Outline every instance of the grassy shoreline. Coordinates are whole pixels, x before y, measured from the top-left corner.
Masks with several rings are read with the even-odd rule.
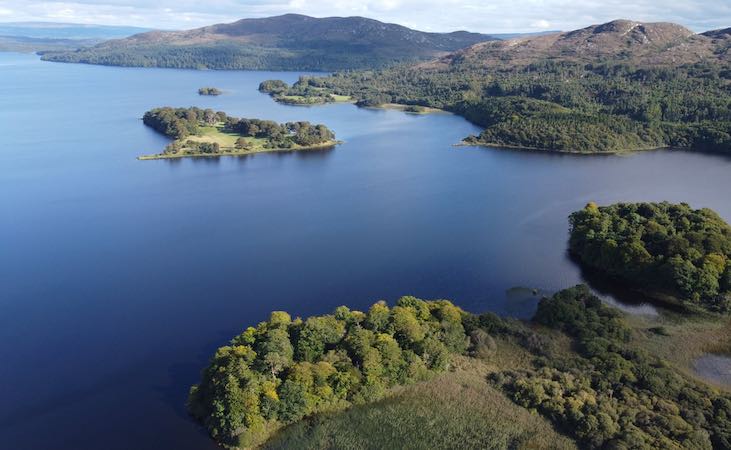
[[[355,104],[357,103],[353,97],[344,95],[330,94],[326,96],[281,95],[280,95],[268,94],[273,98],[275,102],[292,106],[318,106],[332,104],[340,104],[344,103]],[[444,114],[454,114],[450,112],[442,109],[417,105],[412,105],[396,103],[384,103],[384,104],[369,106],[358,106],[363,108],[372,109],[397,110],[411,114],[420,115],[433,114],[437,113]]]
[[[289,152],[302,151],[319,150],[334,147],[343,143],[343,141],[336,140],[309,146],[302,146],[287,148],[264,148],[249,150],[242,149],[242,150],[237,149],[229,150],[229,148],[223,148],[221,153],[203,153],[199,152],[193,153],[162,154],[142,155],[137,157],[138,160],[178,159],[192,157],[192,158],[203,157],[208,158],[212,157],[233,156],[246,156],[260,153],[281,152]]]
[[[417,105],[411,105],[395,103],[386,103],[381,105],[371,106],[365,106],[362,108],[372,109],[376,109],[395,110],[404,112],[408,114],[420,115],[435,114],[454,114],[450,112],[442,109]],[[417,108],[414,110],[410,110],[410,108]]]
[[[221,122],[200,128],[198,134],[192,135],[173,141],[172,144],[178,144],[180,149],[176,153],[168,152],[138,156],[137,160],[177,159],[191,157],[202,157],[207,158],[225,156],[245,156],[259,153],[314,150],[330,148],[343,143],[336,139],[312,145],[302,145],[294,144],[290,147],[267,147],[271,144],[268,139],[249,136],[245,137],[233,132],[225,131],[225,124]],[[219,152],[205,152],[197,150],[191,143],[200,144],[204,143],[215,144],[219,147]],[[237,143],[242,139],[245,141],[245,147],[239,147]]]
[[[345,103],[355,104],[355,100],[349,96],[330,94],[327,97],[323,96],[311,96],[289,95],[277,95],[269,94],[276,102],[292,106],[314,106],[330,104]]]

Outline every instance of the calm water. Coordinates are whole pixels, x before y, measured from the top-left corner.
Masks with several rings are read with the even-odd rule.
[[[715,384],[731,387],[731,357],[727,355],[717,354],[706,354],[695,360],[693,365],[694,369],[699,376]]]
[[[0,387],[0,448],[200,449],[214,447],[203,431],[186,417],[183,406],[187,391],[213,350],[243,328],[266,318],[271,309],[284,309],[299,315],[329,312],[340,303],[362,308],[381,298],[392,301],[406,293],[428,298],[450,298],[470,311],[490,311],[526,317],[536,305],[532,289],[547,293],[583,281],[579,269],[566,257],[567,215],[590,200],[603,202],[669,199],[713,208],[731,220],[731,159],[664,150],[623,157],[588,157],[451,147],[477,128],[451,115],[414,116],[394,111],[366,110],[347,105],[306,108],[278,105],[255,90],[261,80],[274,77],[293,81],[297,74],[129,69],[43,63],[28,55],[0,54]],[[136,161],[135,156],[160,150],[167,140],[144,127],[139,119],[145,110],[162,105],[212,107],[235,115],[279,120],[307,120],[328,124],[346,144],[331,151],[183,161]],[[197,87],[213,85],[227,91],[221,97],[198,97]],[[653,312],[648,305],[628,306],[638,312]]]

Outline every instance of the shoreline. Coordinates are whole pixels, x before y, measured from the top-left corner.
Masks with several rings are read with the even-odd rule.
[[[381,105],[371,106],[361,106],[361,108],[368,109],[395,110],[403,112],[409,114],[419,115],[438,114],[448,114],[450,115],[455,114],[449,111],[437,108],[421,106],[422,105],[411,105],[396,103],[386,103]],[[423,108],[421,111],[407,111],[411,107]]]
[[[603,155],[626,155],[639,152],[659,150],[670,150],[674,148],[669,146],[653,147],[647,147],[632,149],[609,151],[593,151],[586,152],[571,150],[565,150],[523,146],[515,145],[493,143],[475,142],[469,142],[462,140],[461,142],[452,145],[455,147],[473,147],[500,148],[530,152],[552,153],[559,154],[582,155],[592,156]]]
[[[324,97],[315,97],[276,95],[262,91],[259,91],[268,95],[277,103],[292,106],[316,106],[332,104],[355,104],[356,102],[351,96],[342,96],[334,94],[328,94],[330,97],[330,101],[322,100]],[[309,99],[318,99],[314,101],[306,101]]]
[[[275,102],[286,105],[293,106],[323,106],[333,104],[352,104],[359,108],[367,109],[386,110],[395,110],[404,112],[408,114],[420,115],[435,114],[456,114],[443,109],[418,105],[414,105],[395,103],[386,103],[378,105],[368,106],[358,106],[356,100],[349,96],[338,96],[335,94],[330,94],[331,96],[338,97],[331,101],[316,101],[310,102],[287,99],[286,96],[277,96],[268,94]],[[420,111],[408,111],[410,107],[420,108]],[[314,97],[301,97],[305,99]]]
[[[321,144],[309,146],[290,148],[279,148],[250,150],[246,151],[242,150],[237,150],[228,152],[214,153],[197,153],[175,154],[164,154],[142,155],[135,158],[141,161],[171,159],[194,158],[206,158],[228,156],[232,156],[239,157],[261,153],[284,152],[291,152],[317,150],[332,148],[345,142],[337,140]]]

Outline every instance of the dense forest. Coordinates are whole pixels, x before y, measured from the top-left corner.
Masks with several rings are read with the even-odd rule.
[[[364,313],[339,306],[333,314],[294,320],[284,312],[273,312],[269,320],[249,329],[218,350],[203,374],[202,382],[191,389],[189,407],[192,414],[206,425],[211,434],[223,445],[244,447],[260,443],[281,427],[315,414],[331,412],[381,399],[390,387],[428,379],[451,366],[451,361],[460,355],[491,363],[494,368],[486,380],[521,407],[538,412],[554,423],[558,430],[575,439],[581,449],[639,449],[672,448],[725,449],[731,445],[731,398],[691,379],[634,345],[631,331],[620,312],[605,305],[583,285],[543,298],[531,323],[501,318],[491,313],[477,315],[464,312],[447,301],[424,301],[411,297],[402,297],[392,309],[380,301]],[[495,357],[497,347],[528,356],[527,365],[513,368]],[[568,349],[556,333],[565,335],[572,343]]]
[[[335,136],[325,125],[314,125],[304,121],[281,124],[268,120],[238,118],[229,116],[225,113],[196,107],[182,108],[161,107],[146,112],[143,117],[144,124],[169,137],[175,139],[165,150],[166,154],[194,153],[215,154],[222,152],[222,145],[214,140],[210,142],[200,142],[185,139],[190,136],[198,136],[214,134],[223,135],[228,139],[232,135],[238,138],[230,145],[238,151],[254,150],[258,144],[265,149],[283,149],[306,148],[334,142]]]
[[[324,93],[351,96],[362,106],[395,103],[432,107],[452,111],[485,128],[480,135],[467,138],[468,143],[576,152],[615,152],[663,147],[673,147],[731,153],[731,67],[713,63],[700,63],[671,68],[634,66],[630,63],[609,61],[597,65],[568,61],[545,61],[522,67],[493,69],[469,64],[454,64],[447,67],[403,66],[376,71],[338,73],[328,77],[304,77],[280,95],[323,97]]]
[[[376,303],[365,313],[340,307],[333,314],[294,320],[285,312],[273,312],[269,320],[247,329],[227,346],[219,348],[209,366],[204,372],[202,382],[191,389],[189,404],[190,412],[205,424],[212,436],[224,444],[245,447],[260,442],[279,426],[294,422],[315,413],[342,409],[350,405],[375,401],[383,396],[389,387],[426,379],[431,373],[444,370],[448,364],[450,353],[461,353],[467,349],[467,338],[462,323],[462,311],[447,301],[427,302],[411,297],[402,297],[392,309],[384,303]]]
[[[576,286],[541,301],[532,323],[565,333],[571,338],[573,351],[567,353],[545,339],[539,345],[541,335],[523,340],[536,357],[530,370],[513,371],[508,369],[491,376],[492,381],[503,389],[518,405],[536,410],[554,422],[558,428],[576,439],[580,448],[601,449],[678,449],[683,448],[706,449],[731,449],[731,397],[717,392],[681,374],[664,362],[633,345],[632,333],[619,311],[605,305],[584,286]],[[492,318],[487,322],[481,317],[478,322],[482,327],[499,332],[512,332],[502,319]]]
[[[708,209],[694,210],[686,204],[663,203],[616,204],[604,208],[590,202],[583,210],[571,214],[570,251],[579,258],[581,262],[606,274],[626,281],[645,290],[667,294],[714,311],[729,311],[731,306],[731,228],[714,212]]]

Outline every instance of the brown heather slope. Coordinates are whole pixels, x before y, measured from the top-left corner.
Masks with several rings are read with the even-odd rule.
[[[524,66],[541,61],[554,60],[599,63],[607,60],[627,62],[645,66],[679,65],[717,59],[729,61],[728,44],[729,40],[729,29],[696,34],[683,26],[671,23],[644,23],[627,20],[616,20],[602,25],[594,25],[575,31],[532,37],[480,43],[446,56],[434,62],[424,64],[424,67],[434,67],[470,64],[493,66],[516,67]]]

